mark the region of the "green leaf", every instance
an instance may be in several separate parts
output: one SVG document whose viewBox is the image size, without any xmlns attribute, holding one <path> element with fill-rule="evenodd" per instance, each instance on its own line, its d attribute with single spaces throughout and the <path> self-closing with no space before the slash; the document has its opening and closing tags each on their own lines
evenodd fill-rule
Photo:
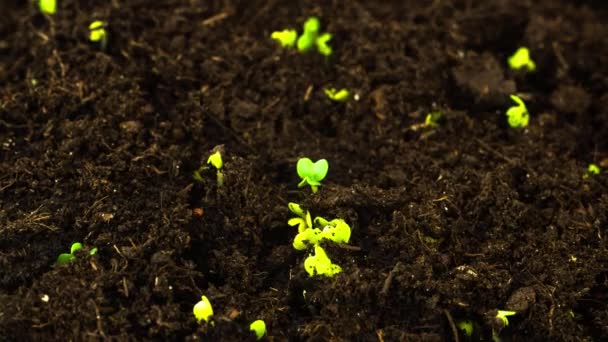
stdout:
<svg viewBox="0 0 608 342">
<path fill-rule="evenodd" d="M 75 261 L 75 256 L 74 256 L 71 254 L 65 253 L 61 253 L 57 259 L 56 263 L 57 265 L 61 265 L 72 262 L 74 259 Z"/>
<path fill-rule="evenodd" d="M 74 243 L 71 246 L 70 254 L 72 254 L 72 255 L 77 251 L 81 249 L 82 249 L 82 244 L 78 242 Z"/>
<path fill-rule="evenodd" d="M 311 177 L 309 176 L 313 173 L 314 163 L 308 158 L 302 158 L 298 160 L 297 167 L 297 172 L 300 177 L 300 178 L 304 179 L 307 177 Z"/>
<path fill-rule="evenodd" d="M 312 180 L 313 180 L 318 183 L 320 181 L 324 179 L 327 174 L 328 170 L 328 164 L 327 160 L 323 159 L 321 159 L 314 163 L 313 168 Z M 319 184 L 315 184 L 313 185 L 317 185 Z"/>
</svg>

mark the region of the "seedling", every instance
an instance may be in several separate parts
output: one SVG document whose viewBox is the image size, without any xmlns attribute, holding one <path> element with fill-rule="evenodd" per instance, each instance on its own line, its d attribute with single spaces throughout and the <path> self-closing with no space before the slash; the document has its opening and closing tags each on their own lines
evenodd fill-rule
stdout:
<svg viewBox="0 0 608 342">
<path fill-rule="evenodd" d="M 509 125 L 513 128 L 518 128 L 527 127 L 529 120 L 529 114 L 527 108 L 525 104 L 521 98 L 515 95 L 511 95 L 510 97 L 513 101 L 517 103 L 517 105 L 511 107 L 507 110 L 506 115 L 508 117 L 508 121 Z"/>
<path fill-rule="evenodd" d="M 528 72 L 533 72 L 536 68 L 535 62 L 530 58 L 530 53 L 528 48 L 524 47 L 520 47 L 508 60 L 508 63 L 511 69 L 518 70 L 527 69 Z"/>
<path fill-rule="evenodd" d="M 308 211 L 304 211 L 298 204 L 290 202 L 288 204 L 289 210 L 300 217 L 290 218 L 287 225 L 294 226 L 298 225 L 298 232 L 301 233 L 308 228 L 312 228 L 312 222 L 310 213 Z"/>
<path fill-rule="evenodd" d="M 315 255 L 309 255 L 305 261 L 304 264 L 305 269 L 310 276 L 319 275 L 323 275 L 328 277 L 332 277 L 341 272 L 342 270 L 340 266 L 332 263 L 322 247 L 316 244 L 314 249 Z"/>
<path fill-rule="evenodd" d="M 303 31 L 302 35 L 298 38 L 297 43 L 297 47 L 300 52 L 307 52 L 312 49 L 315 45 L 319 34 L 320 28 L 320 21 L 315 17 L 311 17 L 306 20 L 303 27 Z"/>
<path fill-rule="evenodd" d="M 345 102 L 349 100 L 351 94 L 349 93 L 351 92 L 346 89 L 337 90 L 334 88 L 325 88 L 324 91 L 328 98 L 336 102 Z"/>
<path fill-rule="evenodd" d="M 324 237 L 323 233 L 320 229 L 316 228 L 308 228 L 303 231 L 297 234 L 293 241 L 293 245 L 294 249 L 299 250 L 304 250 L 310 245 L 317 245 Z"/>
<path fill-rule="evenodd" d="M 321 184 L 320 182 L 326 177 L 328 170 L 328 163 L 326 159 L 321 159 L 314 163 L 308 158 L 302 158 L 298 160 L 297 167 L 297 172 L 302 180 L 298 185 L 298 187 L 302 187 L 307 184 L 311 186 L 312 193 L 317 193 L 318 188 Z"/>
<path fill-rule="evenodd" d="M 105 50 L 107 42 L 107 36 L 105 28 L 106 23 L 102 21 L 97 20 L 92 22 L 89 26 L 89 40 L 92 42 L 99 42 L 102 50 Z"/>
<path fill-rule="evenodd" d="M 315 217 L 314 223 L 323 227 L 322 233 L 322 237 L 332 241 L 339 244 L 344 243 L 348 243 L 351 235 L 351 229 L 349 225 L 342 219 L 336 219 L 329 221 L 321 217 Z"/>
<path fill-rule="evenodd" d="M 83 247 L 81 243 L 77 242 L 72 244 L 70 249 L 70 253 L 63 253 L 58 256 L 56 263 L 56 265 L 61 265 L 72 262 L 76 259 L 75 252 L 82 249 Z M 97 251 L 97 248 L 94 248 L 90 250 L 89 255 L 95 255 Z"/>
<path fill-rule="evenodd" d="M 458 322 L 457 326 L 467 337 L 471 337 L 473 332 L 473 322 L 470 320 L 463 320 L 459 322 Z"/>
<path fill-rule="evenodd" d="M 510 311 L 498 310 L 496 315 L 496 319 L 498 319 L 502 322 L 505 327 L 509 325 L 509 323 L 507 317 L 515 315 L 517 313 L 514 311 Z"/>
<path fill-rule="evenodd" d="M 331 56 L 333 52 L 332 48 L 328 44 L 332 37 L 333 36 L 329 33 L 324 33 L 316 39 L 316 46 L 319 53 L 327 57 Z"/>
<path fill-rule="evenodd" d="M 443 116 L 441 112 L 439 111 L 435 111 L 427 114 L 424 125 L 427 127 L 432 128 L 436 127 L 439 123 Z"/>
<path fill-rule="evenodd" d="M 264 321 L 262 320 L 256 320 L 250 324 L 250 331 L 252 331 L 256 334 L 256 339 L 259 340 L 266 334 L 266 326 Z"/>
<path fill-rule="evenodd" d="M 218 186 L 222 186 L 223 184 L 223 174 L 221 170 L 223 166 L 223 162 L 222 157 L 220 151 L 217 151 L 211 155 L 210 156 L 207 161 L 207 164 L 211 164 L 212 165 L 216 168 L 217 172 L 217 182 Z"/>
<path fill-rule="evenodd" d="M 195 317 L 199 323 L 203 320 L 208 323 L 210 319 L 213 315 L 213 310 L 210 302 L 207 297 L 203 295 L 200 300 L 193 308 L 193 313 Z"/>
<path fill-rule="evenodd" d="M 39 0 L 38 4 L 40 10 L 43 14 L 47 14 L 51 15 L 56 13 L 56 0 Z"/>
<path fill-rule="evenodd" d="M 276 31 L 271 34 L 271 38 L 278 41 L 283 48 L 291 48 L 295 46 L 297 39 L 297 34 L 296 30 L 290 29 L 286 29 L 282 31 Z"/>
<path fill-rule="evenodd" d="M 588 165 L 587 173 L 582 177 L 587 178 L 591 177 L 589 176 L 599 175 L 601 171 L 600 167 L 596 164 L 592 164 L 594 163 Z"/>
</svg>

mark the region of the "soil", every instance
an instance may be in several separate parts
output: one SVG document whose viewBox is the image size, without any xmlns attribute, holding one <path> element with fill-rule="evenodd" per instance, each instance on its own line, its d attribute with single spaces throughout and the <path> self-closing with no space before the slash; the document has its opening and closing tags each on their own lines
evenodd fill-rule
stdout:
<svg viewBox="0 0 608 342">
<path fill-rule="evenodd" d="M 490 340 L 493 333 L 504 340 L 539 341 L 608 340 L 608 172 L 585 176 L 590 162 L 608 170 L 608 7 L 604 1 L 330 1 L 316 2 L 205 0 L 60 1 L 56 15 L 41 15 L 33 1 L 3 0 L 0 9 L 0 340 L 204 340 L 233 341 L 256 340 L 248 325 L 258 318 L 267 322 L 267 340 L 318 341 L 441 341 Z M 308 253 L 290 247 L 297 230 L 288 224 L 287 202 L 297 202 L 316 216 L 345 219 L 353 229 L 348 246 L 323 243 L 326 252 L 344 271 L 334 277 L 309 277 L 302 266 Z M 331 58 L 282 48 L 270 38 L 271 31 L 300 27 L 312 14 L 320 19 L 324 30 L 333 34 Z M 297 186 L 296 161 L 304 157 L 329 160 L 329 173 L 318 193 Z M 515 92 L 527 102 L 531 124 L 523 129 L 509 128 L 504 114 Z M 538 68 L 533 74 L 510 71 L 505 60 L 520 46 L 528 46 Z M 224 185 L 218 186 L 214 169 L 201 169 L 199 182 L 192 177 L 217 148 L 224 152 Z M 214 324 L 198 324 L 191 310 L 204 294 L 215 310 Z M 88 41 L 88 23 L 96 19 L 107 21 L 107 48 Z M 359 96 L 345 103 L 331 102 L 322 91 L 326 87 L 347 88 Z M 67 252 L 74 241 L 84 243 L 72 264 L 53 266 L 59 254 Z M 441 110 L 444 120 L 435 128 L 421 128 L 427 112 Z M 474 332 L 469 338 L 456 326 L 465 319 L 473 321 Z M 497 310 L 513 310 L 508 327 L 495 318 Z"/>
</svg>

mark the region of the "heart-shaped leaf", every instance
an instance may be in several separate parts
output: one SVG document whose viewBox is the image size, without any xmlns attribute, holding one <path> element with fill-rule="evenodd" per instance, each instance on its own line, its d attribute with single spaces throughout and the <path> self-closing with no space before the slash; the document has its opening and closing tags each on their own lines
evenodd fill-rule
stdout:
<svg viewBox="0 0 608 342">
<path fill-rule="evenodd" d="M 328 164 L 327 160 L 323 159 L 321 159 L 314 163 L 313 168 L 313 174 L 311 178 L 315 181 L 318 182 L 322 180 L 326 177 L 328 170 L 329 165 Z"/>
</svg>

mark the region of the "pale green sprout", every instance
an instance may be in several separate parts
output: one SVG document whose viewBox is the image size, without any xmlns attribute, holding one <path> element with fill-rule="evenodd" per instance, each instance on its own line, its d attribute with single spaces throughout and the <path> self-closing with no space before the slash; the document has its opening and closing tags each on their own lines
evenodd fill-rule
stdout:
<svg viewBox="0 0 608 342">
<path fill-rule="evenodd" d="M 256 339 L 259 340 L 266 334 L 266 325 L 264 321 L 262 320 L 256 320 L 250 324 L 250 331 L 254 332 L 256 336 Z"/>
<path fill-rule="evenodd" d="M 351 95 L 350 91 L 346 89 L 337 90 L 334 88 L 327 88 L 323 90 L 327 97 L 333 101 L 338 102 L 345 102 L 349 100 Z"/>
<path fill-rule="evenodd" d="M 305 250 L 310 245 L 318 245 L 320 241 L 324 238 L 323 232 L 317 228 L 308 228 L 301 232 L 296 235 L 292 244 L 295 250 Z"/>
<path fill-rule="evenodd" d="M 222 186 L 223 184 L 223 174 L 221 170 L 223 166 L 223 162 L 222 157 L 220 151 L 216 151 L 216 152 L 210 155 L 207 161 L 207 164 L 211 164 L 212 165 L 216 168 L 217 172 L 216 171 L 217 177 L 217 182 L 218 186 Z"/>
<path fill-rule="evenodd" d="M 98 20 L 92 22 L 89 26 L 89 40 L 92 42 L 99 42 L 101 46 L 102 50 L 105 50 L 107 42 L 107 36 L 105 28 L 106 24 L 105 22 Z"/>
<path fill-rule="evenodd" d="M 529 122 L 529 114 L 527 108 L 525 104 L 521 98 L 515 95 L 510 95 L 510 98 L 518 104 L 509 108 L 506 113 L 508 120 L 509 125 L 513 128 L 517 128 L 526 127 Z"/>
<path fill-rule="evenodd" d="M 442 118 L 442 113 L 439 111 L 434 111 L 436 112 L 431 112 L 426 115 L 424 125 L 427 127 L 433 128 L 437 126 L 439 122 Z"/>
<path fill-rule="evenodd" d="M 315 17 L 311 17 L 306 20 L 303 27 L 303 31 L 302 35 L 298 38 L 297 43 L 297 47 L 300 52 L 306 52 L 310 50 L 315 46 L 318 36 L 320 29 L 320 21 Z"/>
<path fill-rule="evenodd" d="M 304 211 L 298 204 L 292 202 L 288 203 L 289 210 L 300 217 L 290 218 L 287 225 L 294 226 L 298 225 L 298 232 L 301 233 L 308 228 L 312 228 L 312 222 L 310 213 L 308 211 Z"/>
<path fill-rule="evenodd" d="M 329 240 L 339 244 L 348 243 L 351 235 L 351 229 L 349 225 L 342 219 L 336 219 L 329 221 L 321 217 L 315 217 L 314 223 L 323 227 L 322 233 L 322 237 Z"/>
<path fill-rule="evenodd" d="M 297 167 L 297 172 L 302 180 L 298 185 L 298 187 L 302 187 L 307 184 L 311 186 L 312 193 L 317 193 L 318 188 L 321 184 L 320 182 L 326 177 L 328 170 L 328 163 L 326 159 L 321 159 L 314 163 L 308 158 L 302 158 L 298 160 Z"/>
<path fill-rule="evenodd" d="M 342 271 L 341 267 L 339 265 L 333 264 L 322 247 L 318 245 L 315 245 L 314 250 L 314 255 L 309 255 L 304 263 L 304 267 L 307 272 L 311 277 L 315 275 L 321 275 L 329 277 L 333 277 L 334 276 Z"/>
<path fill-rule="evenodd" d="M 508 59 L 508 63 L 511 69 L 516 70 L 527 69 L 528 72 L 533 72 L 536 68 L 535 62 L 530 58 L 530 53 L 528 48 L 524 47 L 521 47 Z"/>
<path fill-rule="evenodd" d="M 324 33 L 316 39 L 316 45 L 317 49 L 320 54 L 325 56 L 328 57 L 333 53 L 333 51 L 330 45 L 328 44 L 332 37 L 333 36 L 329 33 Z"/>
<path fill-rule="evenodd" d="M 473 322 L 470 320 L 463 320 L 457 323 L 458 330 L 459 328 L 467 337 L 471 337 L 473 332 Z"/>
<path fill-rule="evenodd" d="M 56 0 L 39 0 L 38 4 L 39 8 L 42 13 L 51 15 L 56 13 Z"/>
<path fill-rule="evenodd" d="M 588 169 L 588 173 L 593 175 L 597 175 L 600 174 L 601 170 L 599 166 L 595 164 L 591 163 L 593 164 L 589 164 Z"/>
<path fill-rule="evenodd" d="M 496 316 L 497 319 L 500 319 L 505 327 L 509 325 L 509 323 L 507 317 L 515 315 L 517 313 L 514 311 L 512 311 L 498 310 Z"/>
<path fill-rule="evenodd" d="M 202 295 L 201 299 L 193 308 L 193 313 L 195 317 L 199 323 L 203 320 L 208 323 L 210 319 L 213 315 L 213 310 L 211 304 L 209 300 L 206 296 Z"/>
<path fill-rule="evenodd" d="M 290 29 L 286 29 L 282 31 L 276 31 L 271 34 L 271 38 L 279 42 L 282 47 L 286 48 L 290 48 L 295 46 L 297 39 L 297 34 L 296 30 Z"/>
<path fill-rule="evenodd" d="M 77 251 L 82 249 L 83 247 L 81 243 L 77 242 L 72 244 L 70 249 L 70 253 L 63 253 L 58 256 L 56 263 L 56 265 L 61 265 L 74 261 L 77 257 L 73 254 Z M 94 248 L 90 250 L 89 255 L 95 255 L 97 252 L 97 248 Z"/>
</svg>

